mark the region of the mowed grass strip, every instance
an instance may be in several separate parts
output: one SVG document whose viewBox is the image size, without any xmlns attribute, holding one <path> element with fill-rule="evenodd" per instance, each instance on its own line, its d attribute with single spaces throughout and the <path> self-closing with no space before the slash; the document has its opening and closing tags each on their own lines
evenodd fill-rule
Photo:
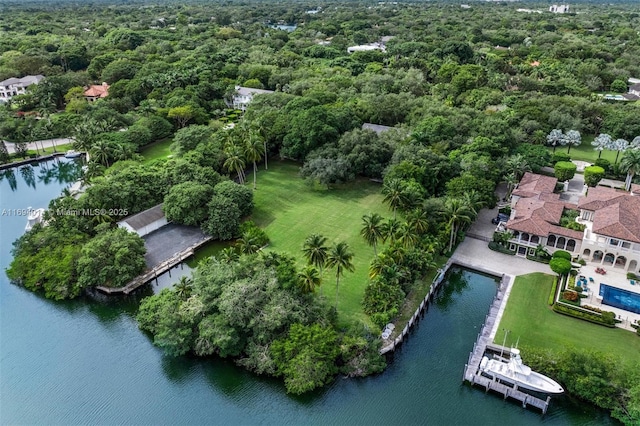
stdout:
<svg viewBox="0 0 640 426">
<path fill-rule="evenodd" d="M 144 157 L 143 164 L 149 163 L 157 159 L 161 159 L 164 160 L 168 159 L 171 154 L 170 146 L 173 142 L 173 138 L 167 138 L 152 143 L 147 145 L 142 148 L 140 154 Z"/>
<path fill-rule="evenodd" d="M 584 161 L 594 163 L 598 159 L 600 152 L 595 150 L 593 145 L 590 144 L 594 139 L 594 135 L 583 135 L 582 142 L 580 146 L 572 146 L 569 151 L 569 146 L 560 146 L 556 147 L 556 153 L 568 153 L 572 160 Z M 615 160 L 617 152 L 612 150 L 604 149 L 600 157 L 609 161 L 613 164 Z M 549 152 L 553 154 L 553 147 L 548 147 Z M 619 156 L 623 156 L 621 152 Z"/>
<path fill-rule="evenodd" d="M 309 234 L 318 233 L 327 237 L 329 246 L 335 242 L 346 241 L 354 255 L 353 261 L 355 272 L 346 272 L 340 280 L 338 308 L 340 323 L 345 324 L 355 320 L 370 321 L 362 309 L 361 303 L 368 278 L 369 265 L 374 256 L 373 248 L 367 245 L 359 234 L 362 224 L 362 215 L 376 212 L 386 217 L 391 217 L 390 212 L 382 202 L 381 186 L 366 180 L 360 180 L 328 190 L 320 190 L 309 187 L 298 175 L 300 165 L 288 162 L 271 162 L 267 171 L 263 169 L 258 172 L 257 188 L 253 195 L 255 204 L 252 220 L 266 231 L 270 239 L 269 250 L 286 252 L 296 257 L 301 265 L 306 262 L 302 250 L 304 241 Z M 334 269 L 324 271 L 322 291 L 329 303 L 335 304 L 336 277 Z M 252 173 L 247 172 L 247 185 L 252 185 L 253 179 Z"/>
<path fill-rule="evenodd" d="M 637 362 L 640 351 L 640 338 L 633 333 L 619 328 L 612 329 L 585 321 L 553 312 L 548 303 L 548 299 L 552 286 L 553 276 L 540 273 L 517 276 L 514 284 L 494 342 L 501 345 L 504 337 L 504 330 L 509 330 L 506 346 L 514 346 L 519 338 L 519 345 L 558 351 L 568 348 L 594 350 L 619 356 L 623 361 L 632 365 Z"/>
</svg>

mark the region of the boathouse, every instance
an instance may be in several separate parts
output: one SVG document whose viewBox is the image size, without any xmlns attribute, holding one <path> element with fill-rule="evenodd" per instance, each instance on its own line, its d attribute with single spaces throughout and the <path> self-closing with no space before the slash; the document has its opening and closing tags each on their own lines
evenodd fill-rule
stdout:
<svg viewBox="0 0 640 426">
<path fill-rule="evenodd" d="M 128 230 L 128 231 L 137 233 L 141 237 L 142 237 L 168 224 L 168 222 L 162 210 L 163 204 L 160 204 L 134 215 L 128 217 L 122 221 L 118 222 L 118 226 Z"/>
</svg>

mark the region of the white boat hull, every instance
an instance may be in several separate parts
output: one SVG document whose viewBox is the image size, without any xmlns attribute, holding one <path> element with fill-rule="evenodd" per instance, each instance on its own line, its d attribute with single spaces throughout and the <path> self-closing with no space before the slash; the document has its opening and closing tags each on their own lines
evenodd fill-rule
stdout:
<svg viewBox="0 0 640 426">
<path fill-rule="evenodd" d="M 564 389 L 559 384 L 549 377 L 533 371 L 527 366 L 522 363 L 518 353 L 514 357 L 507 362 L 503 362 L 496 360 L 490 360 L 486 357 L 483 357 L 480 367 L 483 372 L 493 378 L 518 386 L 518 388 L 549 394 L 555 395 L 564 393 Z"/>
</svg>

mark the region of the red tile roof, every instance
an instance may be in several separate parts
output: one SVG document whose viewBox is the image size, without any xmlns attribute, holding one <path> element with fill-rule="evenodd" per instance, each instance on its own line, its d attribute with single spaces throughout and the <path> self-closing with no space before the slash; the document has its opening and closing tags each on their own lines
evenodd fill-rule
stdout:
<svg viewBox="0 0 640 426">
<path fill-rule="evenodd" d="M 543 193 L 553 193 L 557 182 L 557 178 L 526 172 L 523 176 L 519 184 L 517 189 L 512 192 L 513 195 L 524 197 L 536 197 Z"/>
<path fill-rule="evenodd" d="M 109 85 L 105 84 L 101 85 L 90 85 L 84 92 L 84 96 L 87 97 L 103 98 L 108 96 L 108 93 Z"/>
<path fill-rule="evenodd" d="M 615 238 L 640 243 L 640 197 L 632 195 L 629 193 L 611 188 L 600 186 L 594 188 L 590 188 L 586 198 L 582 199 L 578 205 L 582 209 L 595 212 L 593 218 L 593 232 Z"/>
</svg>

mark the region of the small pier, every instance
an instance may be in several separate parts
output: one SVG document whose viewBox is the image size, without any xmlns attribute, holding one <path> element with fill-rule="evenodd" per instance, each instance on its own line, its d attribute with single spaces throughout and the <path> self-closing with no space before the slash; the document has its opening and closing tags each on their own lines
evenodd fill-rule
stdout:
<svg viewBox="0 0 640 426">
<path fill-rule="evenodd" d="M 208 242 L 213 238 L 207 237 L 167 259 L 155 266 L 150 270 L 135 278 L 123 287 L 113 287 L 97 286 L 96 289 L 101 292 L 108 295 L 127 295 L 166 272 L 183 262 L 194 254 L 196 249 Z"/>
<path fill-rule="evenodd" d="M 518 401 L 522 404 L 523 408 L 534 407 L 540 410 L 544 414 L 546 413 L 551 399 L 548 395 L 546 399 L 542 399 L 530 394 L 520 391 L 516 385 L 513 386 L 502 383 L 494 378 L 490 378 L 483 375 L 480 370 L 480 364 L 483 357 L 487 352 L 492 353 L 498 353 L 510 356 L 511 354 L 510 349 L 492 343 L 499 320 L 501 308 L 505 299 L 505 294 L 508 288 L 511 277 L 505 275 L 502 279 L 498 292 L 492 304 L 489 312 L 487 316 L 465 366 L 463 376 L 463 382 L 469 382 L 472 386 L 476 385 L 484 387 L 486 392 L 491 390 L 502 395 L 504 399 L 510 398 Z"/>
</svg>

